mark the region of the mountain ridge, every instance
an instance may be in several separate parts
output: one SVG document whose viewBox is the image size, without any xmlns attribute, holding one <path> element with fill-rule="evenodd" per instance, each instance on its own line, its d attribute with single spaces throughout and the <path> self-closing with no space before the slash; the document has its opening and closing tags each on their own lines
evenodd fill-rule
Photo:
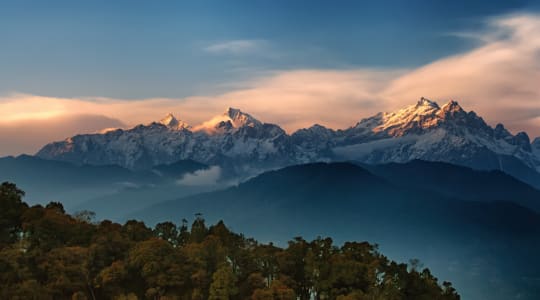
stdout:
<svg viewBox="0 0 540 300">
<path fill-rule="evenodd" d="M 354 160 L 372 164 L 410 161 L 416 159 L 447 162 L 479 169 L 504 171 L 535 186 L 540 186 L 540 179 L 530 180 L 529 168 L 540 175 L 540 138 L 535 139 L 532 143 L 526 133 L 522 132 L 513 135 L 501 124 L 492 127 L 473 111 L 466 112 L 455 100 L 440 106 L 434 101 L 423 97 L 415 104 L 391 113 L 380 113 L 361 120 L 355 125 L 345 129 L 334 130 L 317 124 L 288 134 L 278 125 L 259 121 L 251 115 L 235 108 L 229 108 L 223 113 L 202 124 L 193 127 L 169 114 L 161 121 L 126 129 L 118 129 L 99 134 L 76 135 L 65 140 L 45 145 L 36 155 L 40 158 L 67 161 L 80 164 L 116 164 L 132 169 L 150 168 L 154 165 L 172 163 L 178 160 L 190 159 L 209 165 L 218 165 L 232 169 L 237 173 L 257 174 L 265 170 L 303 163 L 322 161 Z"/>
</svg>

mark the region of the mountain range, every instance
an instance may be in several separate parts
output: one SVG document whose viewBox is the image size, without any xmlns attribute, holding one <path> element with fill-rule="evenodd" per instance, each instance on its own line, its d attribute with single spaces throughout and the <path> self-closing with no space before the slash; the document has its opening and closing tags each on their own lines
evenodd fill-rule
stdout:
<svg viewBox="0 0 540 300">
<path fill-rule="evenodd" d="M 391 258 L 403 261 L 417 257 L 443 279 L 451 280 L 465 299 L 538 299 L 540 274 L 538 270 L 540 243 L 540 138 L 531 142 L 526 133 L 511 134 L 501 123 L 492 128 L 474 112 L 467 112 L 454 100 L 441 106 L 430 100 L 422 98 L 415 104 L 392 113 L 381 113 L 361 120 L 349 128 L 337 130 L 318 125 L 288 133 L 277 125 L 261 122 L 249 114 L 232 108 L 206 122 L 193 126 L 169 114 L 161 121 L 126 129 L 108 129 L 98 133 L 78 135 L 46 145 L 34 156 L 0 157 L 0 181 L 13 181 L 27 192 L 26 200 L 31 204 L 61 201 L 68 211 L 89 210 L 96 212 L 98 218 L 120 221 L 136 218 L 152 225 L 166 220 L 179 221 L 197 214 L 212 222 L 222 219 L 233 228 L 264 241 L 283 243 L 297 235 L 310 237 L 333 236 L 338 242 L 348 240 L 367 240 L 378 244 Z"/>
<path fill-rule="evenodd" d="M 321 161 L 340 161 L 349 160 L 371 164 L 379 164 L 393 162 L 407 162 L 415 159 L 446 162 L 482 170 L 500 170 L 540 188 L 540 137 L 531 142 L 525 131 L 513 135 L 501 124 L 491 127 L 473 111 L 467 112 L 456 101 L 451 101 L 442 106 L 423 97 L 415 104 L 392 113 L 379 113 L 374 116 L 360 120 L 357 124 L 346 129 L 335 130 L 317 125 L 288 134 L 278 125 L 261 122 L 249 114 L 232 108 L 204 123 L 193 127 L 169 114 L 159 122 L 136 126 L 130 129 L 111 129 L 101 133 L 76 135 L 63 141 L 50 143 L 37 152 L 36 157 L 79 164 L 102 165 L 117 165 L 136 170 L 187 159 L 210 165 L 219 165 L 225 170 L 238 174 L 256 174 L 266 170 L 297 164 Z"/>
</svg>

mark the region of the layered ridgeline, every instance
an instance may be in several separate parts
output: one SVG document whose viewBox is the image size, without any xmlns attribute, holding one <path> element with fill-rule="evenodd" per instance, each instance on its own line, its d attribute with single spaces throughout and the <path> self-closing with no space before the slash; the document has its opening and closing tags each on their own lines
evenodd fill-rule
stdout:
<svg viewBox="0 0 540 300">
<path fill-rule="evenodd" d="M 286 248 L 275 247 L 272 243 L 265 244 L 231 231 L 221 222 L 208 227 L 199 215 L 189 229 L 185 220 L 178 226 L 171 222 L 161 222 L 152 229 L 140 221 L 130 220 L 122 225 L 110 221 L 92 222 L 92 215 L 87 213 L 66 214 L 62 205 L 57 202 L 29 207 L 21 198 L 25 194 L 13 184 L 3 183 L 0 187 L 0 281 L 0 299 L 193 299 L 230 300 L 251 299 L 255 300 L 274 299 L 288 300 L 329 299 L 424 299 L 456 300 L 461 298 L 449 282 L 439 280 L 414 260 L 409 265 L 392 261 L 380 253 L 375 245 L 364 242 L 347 242 L 338 247 L 330 238 L 318 238 L 309 242 L 300 237 L 291 240 Z"/>
<path fill-rule="evenodd" d="M 154 224 L 164 219 L 176 219 L 202 213 L 206 219 L 215 222 L 223 218 L 235 229 L 263 240 L 284 243 L 291 237 L 299 235 L 311 238 L 328 235 L 332 236 L 339 242 L 350 240 L 370 240 L 380 245 L 380 249 L 397 261 L 415 257 L 426 263 L 438 277 L 452 281 L 464 299 L 482 300 L 539 299 L 540 231 L 540 191 L 499 171 L 478 171 L 445 163 L 414 161 L 406 164 L 393 164 L 363 167 L 349 163 L 318 163 L 292 166 L 262 174 L 228 189 L 184 197 L 149 206 L 129 216 Z"/>
<path fill-rule="evenodd" d="M 501 170 L 536 186 L 540 186 L 540 138 L 531 143 L 527 134 L 523 132 L 513 135 L 501 124 L 491 127 L 473 111 L 468 112 L 462 109 L 457 102 L 451 101 L 442 106 L 422 97 L 416 104 L 392 113 L 381 113 L 362 120 L 352 127 L 342 130 L 335 130 L 319 125 L 297 131 L 290 135 L 277 125 L 264 123 L 237 109 L 230 108 L 225 112 L 198 126 L 193 127 L 169 115 L 161 121 L 125 130 L 121 129 L 109 130 L 103 133 L 79 135 L 46 145 L 36 155 L 41 158 L 65 161 L 80 164 L 107 165 L 114 164 L 133 169 L 144 169 L 156 165 L 189 159 L 210 165 L 219 165 L 243 174 L 248 170 L 259 170 L 316 161 L 351 160 L 372 164 L 412 161 L 416 159 L 447 162 L 479 169 Z"/>
</svg>

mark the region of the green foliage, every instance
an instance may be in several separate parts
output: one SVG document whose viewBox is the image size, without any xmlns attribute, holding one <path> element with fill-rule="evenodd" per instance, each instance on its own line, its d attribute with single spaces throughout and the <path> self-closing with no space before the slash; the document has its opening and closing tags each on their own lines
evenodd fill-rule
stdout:
<svg viewBox="0 0 540 300">
<path fill-rule="evenodd" d="M 208 300 L 225 300 L 234 299 L 234 297 L 238 292 L 237 283 L 237 279 L 235 275 L 231 266 L 227 264 L 224 264 L 213 274 L 212 279 L 212 283 L 210 287 L 209 296 Z"/>
<path fill-rule="evenodd" d="M 4 246 L 13 242 L 17 239 L 17 235 L 20 233 L 21 227 L 21 216 L 27 208 L 26 204 L 22 202 L 22 197 L 24 196 L 24 192 L 16 187 L 15 184 L 5 182 L 0 185 L 0 249 Z"/>
<path fill-rule="evenodd" d="M 441 283 L 415 259 L 409 265 L 392 262 L 379 252 L 377 247 L 366 242 L 348 242 L 340 247 L 335 246 L 330 238 L 318 238 L 309 242 L 298 236 L 283 249 L 272 244 L 262 244 L 230 231 L 222 221 L 208 228 L 201 215 L 197 215 L 189 231 L 185 220 L 178 226 L 171 222 L 158 223 L 152 230 L 142 222 L 131 220 L 122 225 L 107 220 L 95 223 L 91 212 L 79 213 L 73 216 L 66 214 L 61 204 L 53 202 L 44 207 L 38 205 L 29 208 L 21 199 L 24 194 L 14 184 L 5 183 L 0 186 L 0 283 L 0 299 L 175 299 L 252 300 L 333 299 L 339 300 L 361 299 L 384 300 L 419 299 L 455 300 L 460 297 L 449 282 Z"/>
</svg>

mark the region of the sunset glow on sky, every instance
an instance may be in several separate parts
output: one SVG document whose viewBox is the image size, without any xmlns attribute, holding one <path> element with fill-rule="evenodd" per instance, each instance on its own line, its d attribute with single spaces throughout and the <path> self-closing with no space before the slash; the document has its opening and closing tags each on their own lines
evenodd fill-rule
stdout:
<svg viewBox="0 0 540 300">
<path fill-rule="evenodd" d="M 265 1 L 205 2 L 134 2 L 95 2 L 83 4 L 66 1 L 55 1 L 45 4 L 23 2 L 0 5 L 0 133 L 1 155 L 15 155 L 34 152 L 45 143 L 79 133 L 88 133 L 111 127 L 126 127 L 158 120 L 170 112 L 192 125 L 200 124 L 230 107 L 239 108 L 266 122 L 277 123 L 290 132 L 317 123 L 336 128 L 345 128 L 380 111 L 391 111 L 413 104 L 422 96 L 444 103 L 451 99 L 458 100 L 465 110 L 474 110 L 491 124 L 503 123 L 513 132 L 526 131 L 534 138 L 540 134 L 540 9 L 533 1 L 478 1 L 471 5 L 467 0 L 436 4 L 427 1 L 385 1 L 378 5 L 345 0 L 329 8 L 323 1 L 295 1 L 278 6 Z"/>
</svg>

